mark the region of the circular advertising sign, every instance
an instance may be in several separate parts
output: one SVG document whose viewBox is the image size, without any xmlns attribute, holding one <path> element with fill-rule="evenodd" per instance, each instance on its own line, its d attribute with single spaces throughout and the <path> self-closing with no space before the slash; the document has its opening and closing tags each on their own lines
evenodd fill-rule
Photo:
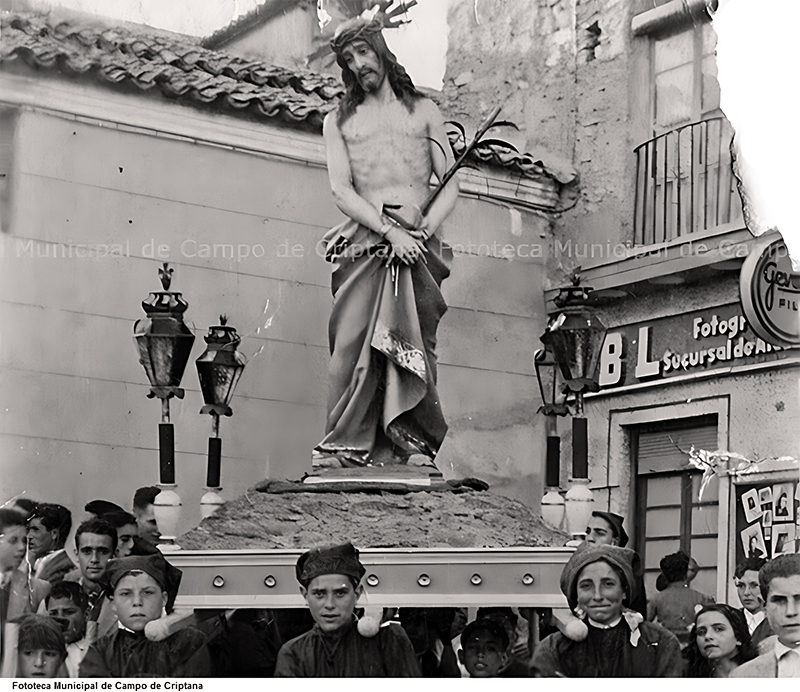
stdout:
<svg viewBox="0 0 800 692">
<path fill-rule="evenodd" d="M 757 335 L 769 343 L 785 347 L 800 346 L 800 273 L 794 271 L 785 243 L 780 238 L 767 244 L 758 246 L 749 254 L 742 267 L 740 277 L 740 297 L 745 316 L 749 324 Z"/>
</svg>

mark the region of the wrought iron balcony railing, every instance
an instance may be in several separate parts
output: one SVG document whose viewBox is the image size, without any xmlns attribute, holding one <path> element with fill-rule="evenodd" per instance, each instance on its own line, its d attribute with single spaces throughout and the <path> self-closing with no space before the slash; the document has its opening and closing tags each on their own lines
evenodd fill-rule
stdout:
<svg viewBox="0 0 800 692">
<path fill-rule="evenodd" d="M 737 221 L 742 218 L 741 202 L 732 171 L 731 144 L 734 130 L 725 117 L 715 117 L 678 128 L 654 138 L 636 148 L 637 168 L 634 228 L 636 245 L 653 245 L 696 234 Z"/>
</svg>

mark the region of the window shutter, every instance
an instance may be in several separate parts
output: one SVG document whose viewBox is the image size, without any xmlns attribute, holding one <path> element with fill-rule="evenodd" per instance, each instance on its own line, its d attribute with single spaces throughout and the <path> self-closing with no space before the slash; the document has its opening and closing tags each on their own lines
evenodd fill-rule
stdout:
<svg viewBox="0 0 800 692">
<path fill-rule="evenodd" d="M 638 446 L 638 474 L 646 474 L 682 470 L 688 466 L 688 458 L 687 454 L 691 447 L 712 451 L 718 449 L 716 420 L 713 415 L 709 420 L 676 421 L 663 424 L 657 429 L 641 429 L 639 433 Z"/>
</svg>

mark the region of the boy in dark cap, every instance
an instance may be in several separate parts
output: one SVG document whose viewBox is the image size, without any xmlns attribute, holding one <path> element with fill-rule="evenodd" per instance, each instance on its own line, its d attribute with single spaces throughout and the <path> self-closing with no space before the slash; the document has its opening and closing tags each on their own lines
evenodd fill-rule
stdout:
<svg viewBox="0 0 800 692">
<path fill-rule="evenodd" d="M 598 511 L 593 511 L 587 529 L 586 542 L 592 544 L 616 545 L 620 547 L 626 547 L 628 540 L 628 536 L 623 527 L 624 518 L 620 515 L 608 512 Z"/>
<path fill-rule="evenodd" d="M 476 620 L 488 619 L 502 626 L 507 635 L 509 642 L 506 652 L 508 658 L 496 677 L 529 677 L 529 672 L 528 661 L 529 661 L 527 637 L 520 636 L 528 632 L 518 630 L 518 625 L 520 618 L 511 607 L 492 606 L 479 608 L 476 615 Z M 520 650 L 524 651 L 525 661 L 518 658 Z"/>
<path fill-rule="evenodd" d="M 461 636 L 461 648 L 458 652 L 459 661 L 465 666 L 471 678 L 482 678 L 499 677 L 500 673 L 507 664 L 508 658 L 509 637 L 504 627 L 490 618 L 482 618 L 468 624 Z"/>
<path fill-rule="evenodd" d="M 193 627 L 183 628 L 161 641 L 152 641 L 145 636 L 145 627 L 151 622 L 160 618 L 165 608 L 169 611 L 176 595 L 181 573 L 159 554 L 155 555 L 128 557 L 112 560 L 108 568 L 108 577 L 113 596 L 112 604 L 119 621 L 119 628 L 90 647 L 80 667 L 80 677 L 135 677 L 139 676 L 206 677 L 213 672 L 204 634 Z"/>
<path fill-rule="evenodd" d="M 340 545 L 314 549 L 302 554 L 296 565 L 296 577 L 315 623 L 313 629 L 283 645 L 278 655 L 275 677 L 419 677 L 420 673 L 412 644 L 398 623 L 385 623 L 372 633 L 357 627 L 354 609 L 363 591 L 361 580 L 366 571 L 358 557 L 358 551 L 349 543 Z"/>
</svg>

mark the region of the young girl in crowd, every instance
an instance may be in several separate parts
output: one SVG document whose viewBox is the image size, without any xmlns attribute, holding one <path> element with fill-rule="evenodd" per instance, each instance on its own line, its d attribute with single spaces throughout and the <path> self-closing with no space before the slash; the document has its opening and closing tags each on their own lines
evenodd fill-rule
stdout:
<svg viewBox="0 0 800 692">
<path fill-rule="evenodd" d="M 63 634 L 58 624 L 51 618 L 41 615 L 25 614 L 10 625 L 4 664 L 4 677 L 28 678 L 54 678 L 64 674 L 60 669 L 67 656 L 66 647 Z"/>
<path fill-rule="evenodd" d="M 742 612 L 726 604 L 709 604 L 697 612 L 690 642 L 684 653 L 687 660 L 687 677 L 726 677 L 741 664 L 752 659 L 754 655 L 751 644 L 751 638 L 745 617 Z"/>
</svg>

